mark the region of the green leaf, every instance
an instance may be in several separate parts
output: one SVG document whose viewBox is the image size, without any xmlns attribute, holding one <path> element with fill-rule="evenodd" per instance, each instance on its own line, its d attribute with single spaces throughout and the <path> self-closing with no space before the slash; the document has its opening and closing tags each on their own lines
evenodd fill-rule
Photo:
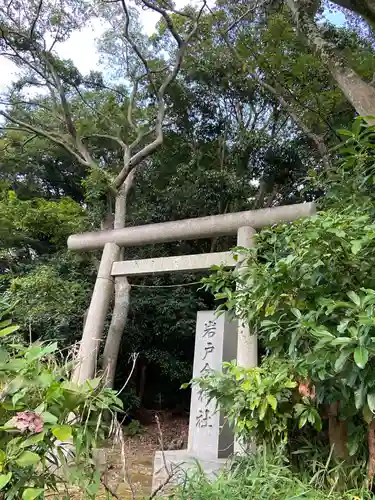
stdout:
<svg viewBox="0 0 375 500">
<path fill-rule="evenodd" d="M 42 417 L 44 423 L 50 424 L 54 424 L 57 423 L 58 419 L 56 416 L 47 411 L 43 412 L 42 412 L 40 416 Z"/>
<path fill-rule="evenodd" d="M 354 392 L 355 406 L 357 410 L 363 407 L 365 399 L 365 390 L 363 384 Z"/>
<path fill-rule="evenodd" d="M 335 338 L 333 334 L 328 331 L 325 327 L 321 326 L 322 327 L 314 327 L 312 330 L 312 334 L 317 337 L 320 338 L 325 338 L 330 339 L 330 338 L 334 339 Z"/>
<path fill-rule="evenodd" d="M 350 318 L 344 318 L 337 327 L 337 331 L 340 333 L 342 333 L 347 329 L 348 325 L 350 322 Z"/>
<path fill-rule="evenodd" d="M 65 441 L 69 440 L 72 436 L 72 430 L 70 426 L 68 425 L 58 425 L 60 426 L 56 426 L 52 427 L 52 432 L 55 437 L 59 440 L 61 441 Z"/>
<path fill-rule="evenodd" d="M 343 368 L 349 356 L 352 352 L 352 350 L 350 349 L 346 349 L 342 351 L 340 355 L 337 359 L 334 365 L 334 368 L 336 372 L 340 372 Z"/>
<path fill-rule="evenodd" d="M 288 380 L 284 383 L 284 387 L 287 388 L 295 388 L 298 384 L 298 383 L 292 380 Z"/>
<path fill-rule="evenodd" d="M 102 377 L 96 377 L 98 378 L 91 379 L 86 381 L 85 383 L 88 388 L 92 390 L 95 390 L 99 385 L 102 381 L 103 380 Z"/>
<path fill-rule="evenodd" d="M 40 488 L 27 488 L 23 491 L 22 498 L 24 500 L 33 500 L 40 496 L 40 495 L 44 493 L 44 489 Z"/>
<path fill-rule="evenodd" d="M 297 417 L 301 415 L 306 409 L 305 405 L 301 404 L 302 403 L 297 403 L 294 408 L 295 413 Z"/>
<path fill-rule="evenodd" d="M 261 404 L 259 412 L 259 419 L 262 421 L 264 419 L 267 409 L 268 405 L 268 401 L 265 399 L 264 399 Z"/>
<path fill-rule="evenodd" d="M 367 402 L 369 407 L 371 411 L 371 412 L 375 413 L 375 392 L 374 392 L 367 394 Z"/>
<path fill-rule="evenodd" d="M 0 330 L 0 337 L 3 337 L 13 333 L 13 332 L 17 331 L 20 327 L 18 325 L 14 325 Z"/>
<path fill-rule="evenodd" d="M 45 435 L 46 431 L 43 431 L 39 433 L 31 436 L 24 441 L 20 443 L 20 447 L 22 448 L 26 448 L 30 446 L 34 445 L 43 440 Z"/>
<path fill-rule="evenodd" d="M 352 240 L 351 251 L 354 255 L 358 254 L 362 247 L 362 241 L 360 240 L 354 240 L 353 242 Z"/>
<path fill-rule="evenodd" d="M 353 132 L 352 132 L 348 130 L 343 129 L 339 129 L 338 131 L 337 129 L 337 133 L 344 136 L 348 136 L 353 137 Z"/>
<path fill-rule="evenodd" d="M 25 451 L 17 458 L 16 462 L 18 466 L 23 467 L 33 466 L 39 463 L 40 459 L 40 456 L 36 453 L 29 451 Z"/>
<path fill-rule="evenodd" d="M 71 381 L 64 381 L 61 385 L 61 387 L 65 390 L 76 393 L 80 393 L 82 392 L 81 388 L 82 387 L 77 384 Z M 89 390 L 89 388 L 86 383 L 84 384 Z"/>
<path fill-rule="evenodd" d="M 352 301 L 355 305 L 356 304 L 359 308 L 361 304 L 360 297 L 353 291 L 349 291 L 347 294 L 348 296 Z"/>
<path fill-rule="evenodd" d="M 307 421 L 308 417 L 308 415 L 306 411 L 302 413 L 299 419 L 299 429 L 303 428 Z"/>
<path fill-rule="evenodd" d="M 322 428 L 322 421 L 320 415 L 316 411 L 314 423 L 315 429 L 319 432 L 321 432 Z"/>
<path fill-rule="evenodd" d="M 0 474 L 0 490 L 4 488 L 9 482 L 12 477 L 12 472 L 8 472 L 7 474 Z"/>
<path fill-rule="evenodd" d="M 335 346 L 338 345 L 343 345 L 351 343 L 354 340 L 349 337 L 339 337 L 333 340 L 332 339 L 331 345 Z"/>
<path fill-rule="evenodd" d="M 368 351 L 365 347 L 361 346 L 359 346 L 355 349 L 354 354 L 354 360 L 357 365 L 360 369 L 363 369 L 366 365 L 368 361 L 368 357 L 369 355 Z"/>
<path fill-rule="evenodd" d="M 301 319 L 302 315 L 300 311 L 301 310 L 299 310 L 295 308 L 291 308 L 291 311 L 293 314 L 297 319 Z"/>
<path fill-rule="evenodd" d="M 365 421 L 365 422 L 369 424 L 373 419 L 374 417 L 373 413 L 370 409 L 367 403 L 366 406 L 365 404 L 362 411 L 363 413 L 363 417 Z"/>
<path fill-rule="evenodd" d="M 357 439 L 352 439 L 348 441 L 347 446 L 349 454 L 351 457 L 355 455 L 358 450 L 359 446 L 359 440 Z"/>
<path fill-rule="evenodd" d="M 274 411 L 276 410 L 277 406 L 277 400 L 275 396 L 274 395 L 268 394 L 266 397 L 268 403 Z"/>
<path fill-rule="evenodd" d="M 261 323 L 261 325 L 262 327 L 271 326 L 273 327 L 278 324 L 273 321 L 269 320 L 264 320 Z"/>
</svg>

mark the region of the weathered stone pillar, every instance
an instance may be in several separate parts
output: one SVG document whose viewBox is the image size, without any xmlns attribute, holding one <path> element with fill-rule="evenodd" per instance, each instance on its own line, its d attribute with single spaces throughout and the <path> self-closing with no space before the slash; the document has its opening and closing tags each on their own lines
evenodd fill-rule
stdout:
<svg viewBox="0 0 375 500">
<path fill-rule="evenodd" d="M 257 336 L 251 333 L 248 325 L 246 321 L 239 320 L 238 327 L 237 359 L 237 365 L 246 368 L 256 367 L 258 363 L 258 347 Z M 237 246 L 242 247 L 251 248 L 255 246 L 254 237 L 256 230 L 250 226 L 239 227 L 237 234 Z M 239 439 L 235 439 L 234 449 L 235 453 L 240 454 L 244 453 L 245 449 L 249 447 Z M 239 273 L 246 262 L 244 257 L 240 255 L 238 260 L 239 268 Z"/>
<path fill-rule="evenodd" d="M 95 376 L 98 350 L 103 334 L 105 321 L 114 287 L 114 279 L 111 274 L 112 264 L 119 259 L 120 249 L 115 243 L 106 243 L 104 247 L 100 264 L 93 292 L 84 327 L 83 334 L 76 367 L 73 376 L 73 380 L 78 383 L 82 383 Z"/>
<path fill-rule="evenodd" d="M 238 328 L 237 360 L 237 365 L 246 368 L 257 366 L 258 362 L 257 349 L 257 337 L 254 335 L 250 335 L 249 327 L 246 322 L 240 321 Z M 254 235 L 256 234 L 256 230 L 251 227 L 240 227 L 237 234 L 237 246 L 242 247 L 251 248 L 255 246 L 254 239 Z M 239 263 L 239 272 L 241 272 L 241 266 L 245 264 L 243 256 L 239 256 L 238 265 Z"/>
</svg>

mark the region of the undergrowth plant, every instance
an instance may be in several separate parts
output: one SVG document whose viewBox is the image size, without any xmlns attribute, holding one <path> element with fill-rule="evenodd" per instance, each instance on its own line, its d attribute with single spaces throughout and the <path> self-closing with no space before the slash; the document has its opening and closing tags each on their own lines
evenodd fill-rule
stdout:
<svg viewBox="0 0 375 500">
<path fill-rule="evenodd" d="M 194 474 L 187 476 L 185 480 L 168 498 L 172 500 L 215 500 L 219 499 L 232 500 L 254 499 L 261 500 L 324 500 L 328 498 L 334 500 L 372 500 L 374 496 L 364 489 L 352 490 L 341 493 L 334 492 L 332 488 L 320 487 L 316 485 L 309 479 L 302 480 L 294 473 L 285 459 L 285 449 L 279 447 L 271 453 L 264 447 L 255 454 L 235 461 L 217 475 L 219 476 L 213 480 L 205 475 L 203 471 L 198 468 Z"/>
<path fill-rule="evenodd" d="M 90 380 L 80 386 L 69 381 L 70 367 L 58 362 L 58 344 L 33 344 L 26 346 L 19 342 L 12 342 L 9 336 L 18 329 L 9 319 L 4 319 L 8 311 L 4 311 L 1 318 L 0 331 L 0 496 L 5 499 L 21 498 L 29 500 L 44 496 L 47 491 L 58 494 L 59 488 L 74 485 L 81 487 L 85 495 L 94 498 L 100 486 L 100 473 L 97 469 L 93 456 L 93 451 L 98 441 L 104 437 L 106 427 L 104 421 L 103 412 L 121 411 L 122 404 L 114 391 L 102 387 L 100 378 Z"/>
</svg>

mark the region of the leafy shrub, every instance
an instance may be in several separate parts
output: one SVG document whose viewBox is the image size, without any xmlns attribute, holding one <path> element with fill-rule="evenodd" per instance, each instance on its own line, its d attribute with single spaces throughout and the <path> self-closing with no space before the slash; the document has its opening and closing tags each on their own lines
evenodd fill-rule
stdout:
<svg viewBox="0 0 375 500">
<path fill-rule="evenodd" d="M 256 249 L 235 249 L 247 258 L 247 267 L 229 272 L 220 268 L 216 274 L 205 280 L 206 285 L 223 304 L 218 308 L 230 310 L 249 324 L 252 331 L 258 335 L 265 355 L 259 369 L 245 370 L 230 366 L 222 375 L 210 376 L 200 382 L 210 395 L 216 397 L 223 404 L 236 427 L 261 440 L 282 434 L 287 427 L 287 421 L 294 418 L 301 429 L 311 424 L 320 432 L 323 422 L 327 422 L 329 440 L 336 456 L 343 459 L 355 455 L 360 463 L 364 452 L 369 461 L 368 475 L 371 482 L 375 472 L 375 381 L 373 375 L 375 368 L 375 231 L 372 187 L 375 181 L 375 161 L 372 144 L 375 136 L 375 127 L 363 128 L 358 120 L 352 130 L 346 133 L 350 138 L 344 149 L 344 160 L 335 168 L 327 183 L 329 191 L 322 205 L 326 209 L 314 217 L 262 230 L 256 237 Z M 290 366 L 289 378 L 299 384 L 294 391 L 279 378 L 280 366 Z M 353 194 L 348 200 L 348 184 Z M 368 441 L 368 451 L 360 444 Z M 237 406 L 231 409 L 227 398 Z"/>
<path fill-rule="evenodd" d="M 263 441 L 277 443 L 287 440 L 288 420 L 292 418 L 293 406 L 293 392 L 298 384 L 294 378 L 291 367 L 286 363 L 276 363 L 268 358 L 259 368 L 245 370 L 239 367 L 234 363 L 223 363 L 223 373 L 210 373 L 206 376 L 198 380 L 200 387 L 206 391 L 210 399 L 216 398 L 227 417 L 230 425 L 236 428 L 237 433 L 245 437 L 250 433 L 260 445 Z"/>
<path fill-rule="evenodd" d="M 52 339 L 71 344 L 78 339 L 72 337 L 72 330 L 82 328 L 83 320 L 82 312 L 86 306 L 88 285 L 82 280 L 70 279 L 59 274 L 55 265 L 40 265 L 24 276 L 19 276 L 11 280 L 9 288 L 6 293 L 7 300 L 14 305 L 14 316 L 21 325 L 29 329 L 34 338 Z"/>
<path fill-rule="evenodd" d="M 57 491 L 58 483 L 73 484 L 82 487 L 88 496 L 93 497 L 100 484 L 100 472 L 96 470 L 92 454 L 97 442 L 104 437 L 103 412 L 120 410 L 121 403 L 114 391 L 101 387 L 101 379 L 90 380 L 79 386 L 69 381 L 69 367 L 56 362 L 57 344 L 33 344 L 26 346 L 19 343 L 3 342 L 0 348 L 0 490 L 4 499 L 21 498 L 29 500 L 42 496 L 47 489 Z M 9 320 L 3 320 L 0 327 L 0 338 L 8 335 L 16 329 Z"/>
</svg>

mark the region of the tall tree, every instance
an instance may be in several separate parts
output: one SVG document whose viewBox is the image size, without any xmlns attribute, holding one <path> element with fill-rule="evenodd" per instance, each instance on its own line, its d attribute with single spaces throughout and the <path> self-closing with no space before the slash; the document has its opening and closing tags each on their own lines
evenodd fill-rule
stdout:
<svg viewBox="0 0 375 500">
<path fill-rule="evenodd" d="M 64 149 L 80 164 L 87 169 L 92 179 L 100 178 L 105 180 L 108 198 L 114 200 L 114 228 L 120 228 L 125 226 L 127 196 L 133 182 L 135 169 L 162 144 L 165 113 L 165 92 L 178 74 L 188 45 L 197 32 L 200 17 L 205 4 L 199 12 L 190 16 L 190 22 L 181 33 L 170 15 L 171 11 L 160 4 L 142 0 L 142 6 L 160 14 L 172 36 L 176 47 L 172 57 L 159 60 L 144 51 L 139 35 L 132 28 L 133 13 L 124 0 L 109 3 L 98 1 L 94 14 L 105 20 L 115 20 L 118 38 L 122 40 L 125 48 L 135 54 L 135 64 L 123 69 L 133 88 L 130 95 L 123 94 L 124 111 L 127 127 L 125 138 L 109 115 L 103 116 L 103 130 L 96 132 L 79 128 L 77 124 L 80 109 L 74 106 L 74 99 L 78 98 L 87 106 L 91 106 L 82 93 L 92 81 L 82 77 L 71 61 L 64 61 L 58 58 L 55 51 L 56 44 L 66 39 L 73 30 L 81 27 L 90 8 L 83 2 L 73 1 L 59 2 L 38 0 L 19 5 L 11 2 L 0 9 L 0 54 L 14 61 L 24 74 L 3 99 L 6 109 L 0 111 L 6 122 L 1 128 L 27 131 L 32 136 L 42 137 Z M 96 283 L 83 334 L 76 377 L 81 381 L 92 376 L 95 370 L 98 349 L 103 330 L 105 315 L 98 315 L 96 298 L 103 293 L 108 304 L 112 288 L 99 278 Z M 108 384 L 112 384 L 116 362 L 117 349 L 126 321 L 129 287 L 126 278 L 119 278 L 115 284 L 115 303 L 106 347 L 106 351 Z M 91 147 L 90 140 L 94 137 L 112 141 L 114 148 L 121 151 L 123 164 L 113 172 L 108 172 Z M 47 107 L 40 98 L 36 104 L 41 110 L 50 112 L 50 121 L 43 121 L 34 114 L 31 121 L 27 109 L 36 103 L 29 95 L 39 92 L 41 98 L 47 91 L 50 95 Z M 116 260 L 120 257 L 120 249 L 115 245 L 109 245 L 103 250 L 102 266 L 109 265 L 105 258 Z M 147 113 L 142 112 L 145 92 L 147 92 Z M 112 89 L 115 94 L 119 94 L 119 89 Z"/>
</svg>

